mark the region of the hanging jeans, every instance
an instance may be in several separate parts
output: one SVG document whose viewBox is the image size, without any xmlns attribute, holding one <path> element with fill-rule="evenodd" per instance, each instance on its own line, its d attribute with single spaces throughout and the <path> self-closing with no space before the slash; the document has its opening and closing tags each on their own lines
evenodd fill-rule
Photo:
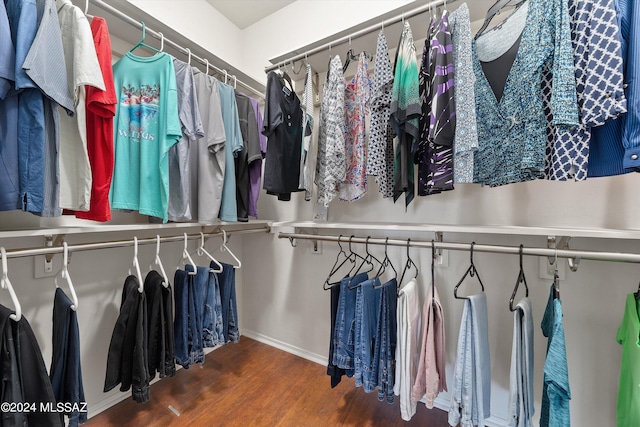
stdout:
<svg viewBox="0 0 640 427">
<path fill-rule="evenodd" d="M 80 355 L 79 330 L 76 312 L 71 309 L 72 302 L 61 288 L 56 288 L 53 311 L 53 351 L 50 375 L 55 401 L 80 405 L 85 399 L 82 378 Z M 87 421 L 87 412 L 72 411 L 59 414 L 62 423 L 66 414 L 69 418 L 69 427 L 75 427 Z"/>
<path fill-rule="evenodd" d="M 148 371 L 152 380 L 157 372 L 161 378 L 175 375 L 175 370 L 173 336 L 173 317 L 170 284 L 165 288 L 163 284 L 164 279 L 157 271 L 151 270 L 145 279 L 144 288 L 145 296 L 147 303 L 147 308 L 148 352 L 149 356 L 148 363 Z"/>
<path fill-rule="evenodd" d="M 381 296 L 380 281 L 376 278 L 367 280 L 361 283 L 357 290 L 356 296 L 355 311 L 354 361 L 355 383 L 356 387 L 363 386 L 364 391 L 368 393 L 373 391 L 378 384 L 378 363 L 374 356 L 379 337 L 376 332 Z"/>
<path fill-rule="evenodd" d="M 186 370 L 191 364 L 204 362 L 204 354 L 202 338 L 201 313 L 197 310 L 196 297 L 195 275 L 187 274 L 196 270 L 190 265 L 186 265 L 184 270 L 176 270 L 174 278 L 175 317 L 174 321 L 175 357 L 176 363 L 182 365 Z"/>
<path fill-rule="evenodd" d="M 330 305 L 331 327 L 329 347 L 329 355 L 327 369 L 327 375 L 329 375 L 331 379 L 331 388 L 335 388 L 341 381 L 342 377 L 346 373 L 345 370 L 340 368 L 333 364 L 334 344 L 335 327 L 340 293 L 340 283 L 334 283 L 330 289 L 330 298 L 331 300 Z"/>
<path fill-rule="evenodd" d="M 333 364 L 345 370 L 348 377 L 353 377 L 354 373 L 354 349 L 356 289 L 349 289 L 350 276 L 341 280 L 340 291 L 334 336 L 334 345 Z M 351 286 L 355 286 L 368 279 L 367 273 L 360 273 L 351 280 Z"/>
<path fill-rule="evenodd" d="M 216 274 L 220 289 L 222 318 L 223 324 L 223 334 L 224 342 L 232 342 L 237 343 L 239 340 L 239 330 L 237 314 L 235 283 L 235 270 L 231 264 L 221 263 L 223 267 L 223 271 Z"/>
<path fill-rule="evenodd" d="M 199 327 L 202 332 L 202 342 L 204 348 L 214 347 L 225 343 L 223 333 L 223 328 L 222 311 L 220 299 L 220 292 L 217 275 L 211 272 L 209 267 L 197 267 L 197 273 L 195 277 L 196 307 L 198 314 L 197 318 L 201 320 Z"/>
<path fill-rule="evenodd" d="M 394 400 L 394 395 L 393 391 L 395 383 L 395 359 L 397 340 L 397 282 L 395 278 L 387 282 L 383 287 L 380 301 L 377 328 L 378 339 L 374 354 L 374 359 L 377 366 L 377 372 L 378 398 L 381 402 L 386 398 L 387 402 L 391 404 Z"/>
</svg>

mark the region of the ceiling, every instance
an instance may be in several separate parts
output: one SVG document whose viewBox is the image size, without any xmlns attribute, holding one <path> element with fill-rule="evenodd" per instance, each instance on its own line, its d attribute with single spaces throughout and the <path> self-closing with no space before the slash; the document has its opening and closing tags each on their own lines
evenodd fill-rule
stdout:
<svg viewBox="0 0 640 427">
<path fill-rule="evenodd" d="M 277 11 L 294 2 L 296 0 L 205 0 L 210 4 L 239 28 L 243 29 L 251 25 L 265 17 Z"/>
</svg>

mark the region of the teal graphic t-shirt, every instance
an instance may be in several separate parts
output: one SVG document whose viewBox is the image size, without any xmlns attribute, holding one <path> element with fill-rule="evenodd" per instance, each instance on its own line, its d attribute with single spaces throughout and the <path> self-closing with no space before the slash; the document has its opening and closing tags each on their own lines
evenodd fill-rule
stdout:
<svg viewBox="0 0 640 427">
<path fill-rule="evenodd" d="M 150 57 L 141 57 L 128 53 L 113 66 L 115 88 L 118 92 L 118 102 L 116 110 L 114 138 L 115 164 L 110 193 L 111 209 L 134 210 L 146 215 L 162 218 L 165 223 L 168 219 L 169 174 L 168 169 L 168 151 L 182 137 L 178 113 L 176 80 L 172 59 L 167 53 L 160 53 Z"/>
</svg>

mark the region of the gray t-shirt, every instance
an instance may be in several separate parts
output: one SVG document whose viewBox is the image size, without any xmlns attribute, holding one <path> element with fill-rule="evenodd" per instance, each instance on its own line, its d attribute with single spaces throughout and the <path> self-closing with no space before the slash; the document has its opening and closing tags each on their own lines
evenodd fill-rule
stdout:
<svg viewBox="0 0 640 427">
<path fill-rule="evenodd" d="M 198 222 L 210 223 L 217 221 L 221 203 L 225 169 L 225 148 L 226 137 L 222 115 L 220 99 L 217 80 L 205 74 L 196 68 L 192 68 L 196 91 L 197 101 L 205 136 L 197 140 L 196 149 L 190 149 L 190 178 L 191 182 L 190 207 L 193 216 L 197 215 Z"/>
<path fill-rule="evenodd" d="M 190 208 L 191 191 L 190 176 L 190 152 L 192 145 L 205 135 L 199 109 L 195 84 L 192 70 L 189 65 L 173 57 L 173 62 L 176 75 L 178 102 L 178 111 L 181 124 L 182 136 L 178 143 L 169 150 L 169 189 L 168 220 L 173 221 L 190 221 L 192 217 L 192 212 Z"/>
</svg>

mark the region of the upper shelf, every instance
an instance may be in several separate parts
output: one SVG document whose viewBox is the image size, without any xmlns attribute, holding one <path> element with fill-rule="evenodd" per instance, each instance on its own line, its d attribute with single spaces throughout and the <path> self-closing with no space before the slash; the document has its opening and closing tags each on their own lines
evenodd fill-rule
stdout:
<svg viewBox="0 0 640 427">
<path fill-rule="evenodd" d="M 279 228 L 297 228 L 323 230 L 350 230 L 373 231 L 388 231 L 422 233 L 432 233 L 436 232 L 470 234 L 516 235 L 521 236 L 540 236 L 573 237 L 615 239 L 626 239 L 633 240 L 640 239 L 640 230 L 599 229 L 593 228 L 576 228 L 509 226 L 481 226 L 459 225 L 415 224 L 404 224 L 361 222 L 355 223 L 341 222 L 288 221 L 290 222 L 275 222 L 271 224 L 272 229 Z"/>
</svg>

